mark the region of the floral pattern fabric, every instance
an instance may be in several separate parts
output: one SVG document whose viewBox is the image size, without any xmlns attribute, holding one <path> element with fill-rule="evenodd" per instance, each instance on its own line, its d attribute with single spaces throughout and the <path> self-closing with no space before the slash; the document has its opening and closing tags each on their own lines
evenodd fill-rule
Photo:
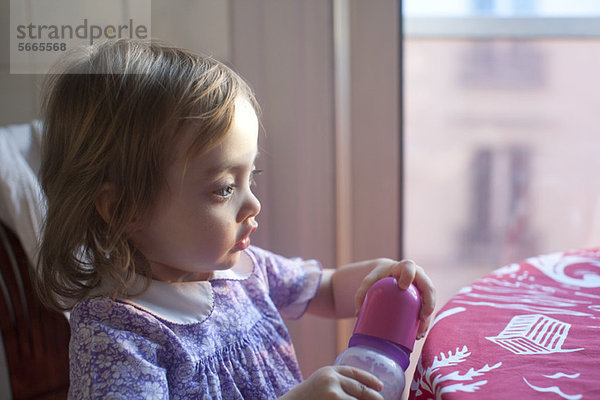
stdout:
<svg viewBox="0 0 600 400">
<path fill-rule="evenodd" d="M 204 283 L 210 290 L 203 295 L 208 306 L 206 318 L 197 318 L 196 322 L 181 323 L 130 302 L 99 297 L 89 298 L 79 303 L 71 313 L 72 336 L 70 345 L 71 375 L 69 399 L 275 399 L 287 392 L 302 380 L 292 343 L 280 313 L 291 318 L 301 317 L 320 284 L 321 267 L 317 262 L 285 258 L 255 247 L 250 247 L 245 253 L 253 263 L 253 270 L 247 276 L 216 278 Z M 195 290 L 196 286 L 192 284 L 172 290 Z"/>
</svg>

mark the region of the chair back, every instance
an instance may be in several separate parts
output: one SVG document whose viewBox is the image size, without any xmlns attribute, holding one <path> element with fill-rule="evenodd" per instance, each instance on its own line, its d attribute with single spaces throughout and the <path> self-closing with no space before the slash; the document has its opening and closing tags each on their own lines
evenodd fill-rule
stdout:
<svg viewBox="0 0 600 400">
<path fill-rule="evenodd" d="M 70 337 L 70 327 L 64 315 L 47 309 L 40 303 L 33 289 L 32 276 L 32 267 L 18 239 L 10 229 L 0 222 L 0 326 L 11 385 L 13 399 L 66 399 L 68 390 L 69 378 L 68 345 Z"/>
</svg>

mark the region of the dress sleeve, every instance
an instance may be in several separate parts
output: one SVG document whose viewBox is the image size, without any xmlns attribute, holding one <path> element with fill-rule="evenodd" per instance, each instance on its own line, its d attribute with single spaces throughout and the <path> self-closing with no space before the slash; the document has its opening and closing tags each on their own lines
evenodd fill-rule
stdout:
<svg viewBox="0 0 600 400">
<path fill-rule="evenodd" d="M 110 326 L 92 317 L 86 307 L 78 307 L 71 315 L 71 325 L 72 333 L 70 347 L 70 380 L 69 399 L 102 399 L 106 398 L 117 399 L 168 399 L 168 385 L 165 369 L 160 367 L 157 362 L 159 345 L 145 337 L 112 324 Z"/>
<path fill-rule="evenodd" d="M 283 317 L 290 319 L 296 319 L 301 317 L 307 309 L 309 303 L 316 295 L 321 281 L 322 273 L 322 266 L 317 260 L 304 260 L 300 258 L 286 258 L 258 248 L 253 248 L 254 252 L 257 257 L 259 266 L 264 269 L 269 289 L 269 295 Z"/>
</svg>

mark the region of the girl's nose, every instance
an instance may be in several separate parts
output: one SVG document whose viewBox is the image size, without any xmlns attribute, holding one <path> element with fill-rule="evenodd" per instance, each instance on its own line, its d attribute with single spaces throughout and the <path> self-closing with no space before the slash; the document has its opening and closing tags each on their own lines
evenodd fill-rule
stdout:
<svg viewBox="0 0 600 400">
<path fill-rule="evenodd" d="M 241 209 L 238 215 L 238 222 L 242 222 L 249 218 L 255 217 L 260 213 L 261 207 L 261 203 L 251 190 L 249 190 Z"/>
</svg>

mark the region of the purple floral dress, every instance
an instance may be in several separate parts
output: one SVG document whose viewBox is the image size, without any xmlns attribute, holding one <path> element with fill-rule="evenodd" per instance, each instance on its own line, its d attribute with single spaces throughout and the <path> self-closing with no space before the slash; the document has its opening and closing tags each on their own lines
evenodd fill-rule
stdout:
<svg viewBox="0 0 600 400">
<path fill-rule="evenodd" d="M 80 302 L 71 313 L 70 375 L 71 373 L 70 399 L 275 399 L 287 392 L 302 380 L 292 343 L 282 318 L 299 318 L 320 286 L 321 266 L 315 261 L 284 258 L 252 246 L 243 253 L 239 264 L 230 271 L 217 271 L 210 281 L 172 283 L 153 281 L 148 291 L 138 297 L 112 301 L 105 297 L 93 297 Z"/>
</svg>

